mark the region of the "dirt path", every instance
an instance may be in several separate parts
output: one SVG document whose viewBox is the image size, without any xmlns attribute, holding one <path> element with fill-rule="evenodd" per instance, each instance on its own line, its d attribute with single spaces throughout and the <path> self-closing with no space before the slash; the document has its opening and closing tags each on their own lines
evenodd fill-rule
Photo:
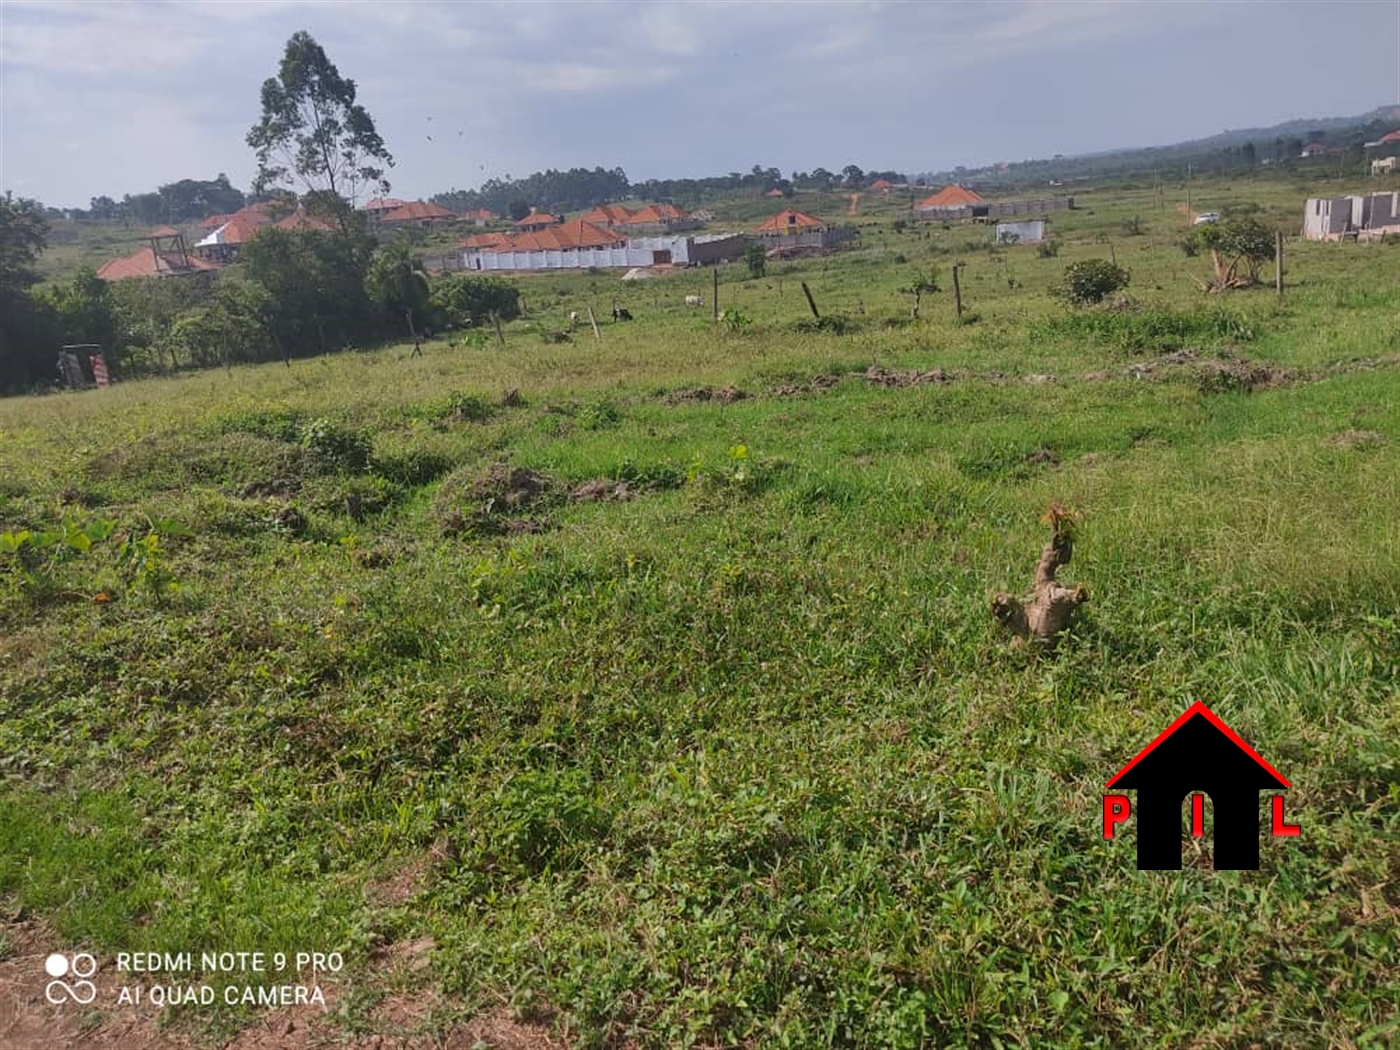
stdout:
<svg viewBox="0 0 1400 1050">
<path fill-rule="evenodd" d="M 860 197 L 860 193 L 852 193 L 850 196 L 850 202 L 847 213 L 848 216 L 856 216 L 858 203 Z"/>
</svg>

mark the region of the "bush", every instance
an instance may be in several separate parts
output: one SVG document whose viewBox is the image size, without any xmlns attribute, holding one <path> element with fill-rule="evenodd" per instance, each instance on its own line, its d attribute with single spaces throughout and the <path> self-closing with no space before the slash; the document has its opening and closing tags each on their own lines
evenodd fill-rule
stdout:
<svg viewBox="0 0 1400 1050">
<path fill-rule="evenodd" d="M 1131 277 L 1127 270 L 1105 259 L 1089 259 L 1071 263 L 1065 269 L 1062 282 L 1050 292 L 1055 297 L 1072 306 L 1090 305 L 1100 302 L 1109 295 L 1127 287 Z"/>
<path fill-rule="evenodd" d="M 325 471 L 363 472 L 368 465 L 372 451 L 372 441 L 367 435 L 359 431 L 341 426 L 329 420 L 323 418 L 313 420 L 306 425 L 302 433 L 302 444 Z"/>
<path fill-rule="evenodd" d="M 1056 258 L 1060 249 L 1060 243 L 1052 238 L 1039 243 L 1037 250 L 1037 254 L 1039 258 Z"/>
<path fill-rule="evenodd" d="M 455 274 L 438 279 L 431 292 L 431 305 L 450 325 L 482 324 L 494 313 L 505 322 L 520 317 L 519 288 L 500 277 Z"/>
<path fill-rule="evenodd" d="M 766 253 L 763 245 L 756 243 L 748 246 L 745 252 L 744 258 L 751 278 L 761 278 L 765 276 L 766 270 Z"/>
</svg>

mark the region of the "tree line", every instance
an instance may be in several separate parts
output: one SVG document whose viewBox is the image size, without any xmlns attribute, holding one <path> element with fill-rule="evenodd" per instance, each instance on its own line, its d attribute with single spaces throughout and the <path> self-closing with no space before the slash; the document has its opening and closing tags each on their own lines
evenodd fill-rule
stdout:
<svg viewBox="0 0 1400 1050">
<path fill-rule="evenodd" d="M 107 283 L 87 268 L 66 283 L 40 288 L 36 263 L 46 246 L 48 227 L 42 204 L 8 196 L 0 199 L 0 393 L 12 394 L 50 386 L 57 381 L 57 352 L 62 345 L 98 344 L 112 373 L 122 378 L 192 368 L 281 360 L 378 344 L 407 335 L 416 340 L 425 328 L 439 331 L 483 324 L 493 315 L 507 321 L 519 315 L 519 289 L 501 278 L 454 273 L 430 279 L 409 245 L 400 239 L 378 248 L 362 217 L 346 209 L 344 223 L 329 230 L 288 231 L 268 226 L 243 246 L 237 261 L 223 270 Z"/>
</svg>

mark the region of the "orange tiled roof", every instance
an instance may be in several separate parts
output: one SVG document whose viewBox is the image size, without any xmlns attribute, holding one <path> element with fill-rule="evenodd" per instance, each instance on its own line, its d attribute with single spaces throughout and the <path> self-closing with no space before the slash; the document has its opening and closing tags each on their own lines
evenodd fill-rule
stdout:
<svg viewBox="0 0 1400 1050">
<path fill-rule="evenodd" d="M 296 210 L 275 224 L 277 229 L 294 230 L 331 231 L 335 228 L 329 223 L 322 219 L 312 216 L 306 212 L 304 208 L 299 206 Z"/>
<path fill-rule="evenodd" d="M 885 179 L 880 179 L 871 183 L 868 188 L 871 190 L 887 190 L 893 188 L 893 183 Z"/>
<path fill-rule="evenodd" d="M 524 229 L 548 226 L 557 224 L 557 216 L 546 212 L 535 212 L 517 221 L 516 225 Z"/>
<path fill-rule="evenodd" d="M 634 213 L 628 221 L 633 224 L 661 223 L 684 219 L 688 217 L 684 211 L 671 204 L 665 203 L 659 203 L 646 206 Z"/>
<path fill-rule="evenodd" d="M 202 220 L 200 224 L 201 228 L 209 230 L 215 229 L 227 222 L 232 217 L 231 213 L 212 215 Z"/>
<path fill-rule="evenodd" d="M 511 239 L 506 235 L 498 232 L 471 235 L 460 242 L 459 247 L 467 248 L 492 249 L 504 247 L 508 248 Z"/>
<path fill-rule="evenodd" d="M 791 230 L 797 230 L 821 227 L 826 226 L 822 220 L 794 210 L 789 209 L 779 213 L 763 223 L 758 228 L 758 232 L 787 232 Z"/>
<path fill-rule="evenodd" d="M 634 220 L 634 213 L 622 205 L 613 205 L 609 204 L 596 207 L 580 216 L 581 220 L 597 225 L 620 225 Z"/>
<path fill-rule="evenodd" d="M 1389 133 L 1383 136 L 1378 141 L 1383 144 L 1400 143 L 1400 129 Z"/>
<path fill-rule="evenodd" d="M 413 201 L 382 213 L 380 217 L 381 221 L 387 224 L 415 221 L 443 221 L 457 219 L 456 213 L 438 205 L 422 201 Z"/>
<path fill-rule="evenodd" d="M 99 278 L 108 282 L 144 277 L 164 277 L 220 269 L 219 264 L 192 255 L 188 255 L 188 266 L 184 256 L 175 252 L 156 253 L 149 245 L 130 255 L 108 261 L 96 272 Z"/>
<path fill-rule="evenodd" d="M 920 202 L 916 207 L 921 209 L 944 208 L 956 208 L 983 202 L 983 198 L 975 192 L 959 185 L 951 185 Z"/>
<path fill-rule="evenodd" d="M 467 238 L 461 246 L 486 251 L 550 251 L 615 246 L 625 244 L 625 237 L 614 231 L 602 228 L 581 218 L 559 225 L 509 236 L 501 234 L 482 234 Z"/>
</svg>

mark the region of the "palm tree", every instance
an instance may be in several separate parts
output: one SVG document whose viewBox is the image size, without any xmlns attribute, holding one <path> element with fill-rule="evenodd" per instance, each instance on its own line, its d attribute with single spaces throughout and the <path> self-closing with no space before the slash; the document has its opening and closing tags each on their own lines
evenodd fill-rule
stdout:
<svg viewBox="0 0 1400 1050">
<path fill-rule="evenodd" d="M 415 321 L 415 313 L 422 315 L 427 309 L 429 297 L 428 280 L 420 259 L 415 257 L 406 241 L 396 241 L 382 249 L 374 259 L 367 280 L 367 289 L 372 300 L 387 312 L 402 313 L 414 344 L 414 355 L 421 355 L 421 345 Z"/>
</svg>

